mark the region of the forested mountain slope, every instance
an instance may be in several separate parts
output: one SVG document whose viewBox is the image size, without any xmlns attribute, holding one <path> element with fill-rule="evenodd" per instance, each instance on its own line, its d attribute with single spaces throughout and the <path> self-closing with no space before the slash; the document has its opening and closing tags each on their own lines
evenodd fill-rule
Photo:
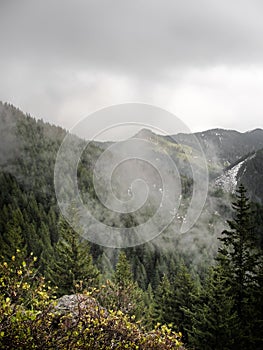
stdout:
<svg viewBox="0 0 263 350">
<path fill-rule="evenodd" d="M 77 236 L 60 214 L 54 188 L 54 168 L 58 150 L 67 132 L 61 128 L 30 117 L 11 105 L 0 103 L 0 255 L 3 259 L 12 261 L 18 250 L 27 256 L 37 256 L 36 269 L 53 283 L 59 285 L 58 295 L 75 292 L 73 285 L 77 282 L 78 288 L 90 286 L 96 289 L 103 282 L 103 287 L 98 297 L 106 307 L 121 310 L 129 315 L 135 314 L 136 319 L 144 318 L 145 327 L 151 327 L 158 321 L 165 323 L 174 323 L 174 330 L 183 332 L 183 340 L 199 349 L 217 349 L 213 346 L 201 347 L 202 336 L 207 337 L 211 335 L 205 335 L 206 321 L 201 319 L 200 310 L 196 310 L 194 304 L 200 306 L 204 300 L 212 303 L 218 292 L 222 297 L 225 292 L 220 281 L 225 281 L 226 276 L 217 270 L 210 276 L 209 271 L 217 254 L 220 243 L 217 239 L 228 225 L 226 220 L 231 218 L 233 214 L 231 203 L 236 185 L 244 184 L 247 188 L 250 196 L 255 203 L 251 204 L 254 211 L 251 219 L 253 223 L 256 249 L 262 248 L 263 236 L 263 182 L 263 131 L 259 129 L 245 133 L 217 129 L 195 134 L 201 145 L 207 158 L 210 183 L 207 199 L 200 218 L 188 233 L 180 235 L 177 224 L 172 223 L 160 236 L 147 243 L 135 247 L 122 250 L 104 247 L 88 242 Z M 148 130 L 141 130 L 135 137 L 154 141 L 156 148 L 150 151 L 155 160 L 163 164 L 166 154 L 170 155 L 178 169 L 182 185 L 182 210 L 177 213 L 177 222 L 182 222 L 193 192 L 193 180 L 189 160 L 199 166 L 198 153 L 191 142 L 192 137 L 186 134 L 179 134 L 171 137 L 157 135 Z M 82 155 L 78 169 L 78 181 L 80 190 L 83 194 L 83 201 L 90 202 L 99 218 L 103 223 L 127 227 L 139 224 L 135 214 L 121 215 L 113 218 L 101 204 L 94 188 L 93 179 L 94 164 L 109 143 L 91 142 Z M 227 316 L 232 310 L 232 300 L 230 295 L 227 304 L 221 303 L 220 313 Z M 159 196 L 161 188 L 158 182 L 158 177 L 152 177 L 149 185 Z M 203 333 L 199 336 L 194 337 L 194 327 L 200 327 Z M 149 207 L 141 217 L 144 221 L 151 212 Z M 236 327 L 232 313 L 226 323 L 232 321 Z M 227 343 L 229 334 L 222 335 Z M 233 349 L 229 342 L 225 349 Z M 72 135 L 72 139 L 85 142 Z M 250 265 L 245 267 L 250 275 Z M 147 168 L 141 167 L 147 176 Z M 250 328 L 244 325 L 245 329 L 252 332 Z M 213 337 L 211 344 L 217 343 Z M 258 339 L 252 341 L 258 344 Z"/>
<path fill-rule="evenodd" d="M 21 230 L 35 239 L 24 237 L 31 250 L 39 256 L 44 249 L 51 249 L 58 239 L 58 234 L 55 222 L 59 216 L 54 189 L 54 166 L 58 150 L 67 132 L 61 128 L 44 122 L 25 115 L 18 109 L 10 105 L 0 103 L 0 114 L 1 154 L 0 158 L 2 174 L 1 181 L 2 193 L 18 193 L 1 197 L 1 208 L 9 206 L 14 210 L 21 210 L 25 217 L 19 219 L 27 221 L 29 216 L 30 230 Z M 174 245 L 179 247 L 175 260 L 188 257 L 188 264 L 200 264 L 200 251 L 210 261 L 217 246 L 216 238 L 223 227 L 225 218 L 230 217 L 228 194 L 218 196 L 218 191 L 212 182 L 206 206 L 200 219 L 190 233 L 183 237 L 173 234 L 173 226 L 162 236 L 142 247 L 134 248 L 127 251 L 128 255 L 134 256 L 134 250 L 138 252 L 134 266 L 135 272 L 149 266 L 146 272 L 146 280 L 142 283 L 147 285 L 149 280 L 153 283 L 158 283 L 159 277 L 166 269 L 166 254 L 160 254 L 159 248 L 169 250 Z M 221 130 L 217 129 L 195 134 L 207 154 L 217 146 L 216 154 L 219 158 L 208 159 L 208 167 L 210 174 L 214 175 L 214 169 L 224 171 L 219 165 L 246 155 L 242 152 L 250 152 L 261 147 L 263 143 L 262 130 L 257 130 L 243 134 L 232 131 Z M 191 138 L 185 134 L 180 134 L 170 138 L 157 135 L 148 130 L 143 130 L 135 137 L 155 140 L 159 146 L 155 157 L 162 158 L 162 154 L 166 152 L 171 155 L 181 174 L 182 187 L 186 205 L 192 193 L 192 180 L 189 165 L 189 157 L 193 159 L 193 154 L 190 143 Z M 83 192 L 88 192 L 101 212 L 101 216 L 107 221 L 107 212 L 99 205 L 92 183 L 92 174 L 94 163 L 107 144 L 96 143 L 90 143 L 83 156 L 79 168 L 79 184 Z M 259 150 L 250 160 L 245 172 L 241 166 L 236 183 L 244 182 L 253 198 L 261 200 L 262 188 L 261 182 L 262 171 Z M 95 259 L 107 255 L 113 265 L 116 261 L 116 254 L 111 250 L 92 245 L 92 249 Z M 119 217 L 119 221 L 125 226 L 133 217 Z M 4 232 L 8 221 L 5 218 L 2 227 Z M 147 250 L 154 251 L 154 255 L 140 252 Z M 5 210 L 12 218 L 11 210 Z M 153 268 L 156 276 L 151 276 Z M 210 233 L 204 234 L 204 229 Z M 49 242 L 43 244 L 43 239 Z M 41 220 L 42 215 L 45 219 Z"/>
</svg>

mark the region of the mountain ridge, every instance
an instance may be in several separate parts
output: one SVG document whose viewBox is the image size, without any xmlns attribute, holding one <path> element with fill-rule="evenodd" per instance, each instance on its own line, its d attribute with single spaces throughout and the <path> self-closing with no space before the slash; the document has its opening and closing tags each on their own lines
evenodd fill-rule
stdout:
<svg viewBox="0 0 263 350">
<path fill-rule="evenodd" d="M 263 203 L 263 191 L 259 190 L 262 186 L 260 182 L 262 181 L 261 175 L 263 171 L 260 166 L 262 160 L 260 150 L 263 149 L 263 129 L 259 128 L 243 132 L 219 128 L 216 128 L 191 134 L 179 133 L 175 135 L 159 135 L 148 129 L 142 129 L 132 137 L 147 139 L 160 146 L 160 150 L 164 149 L 173 157 L 179 160 L 179 166 L 186 169 L 185 174 L 189 175 L 186 165 L 187 155 L 191 160 L 192 154 L 192 150 L 195 146 L 193 138 L 197 139 L 201 146 L 207 159 L 211 180 L 217 179 L 223 176 L 242 161 L 244 161 L 238 170 L 235 181 L 237 184 L 244 183 L 248 188 L 251 195 L 254 200 Z M 10 169 L 15 160 L 25 147 L 24 141 L 18 135 L 15 128 L 20 125 L 21 121 L 26 121 L 34 126 L 50 144 L 49 148 L 57 149 L 67 133 L 67 131 L 59 126 L 45 122 L 41 119 L 37 119 L 25 114 L 19 109 L 10 104 L 0 102 L 0 114 L 1 118 L 0 129 L 1 144 L 0 163 L 1 166 Z M 93 145 L 102 151 L 113 142 L 103 142 L 95 141 Z M 29 141 L 41 144 L 41 139 Z M 250 156 L 255 154 L 255 160 Z M 254 181 L 250 180 L 254 175 Z M 217 180 L 217 186 L 221 181 Z M 24 125 L 22 129 L 28 127 Z"/>
<path fill-rule="evenodd" d="M 2 105 L 0 112 L 1 150 L 2 160 L 0 164 L 0 171 L 6 173 L 11 173 L 16 181 L 2 179 L 3 187 L 7 187 L 6 182 L 12 182 L 13 194 L 17 191 L 17 186 L 21 187 L 21 196 L 18 200 L 22 208 L 26 207 L 33 213 L 30 217 L 31 223 L 25 230 L 26 239 L 33 252 L 40 256 L 47 243 L 43 243 L 43 247 L 39 247 L 38 240 L 48 236 L 43 233 L 46 229 L 41 226 L 41 221 L 38 217 L 38 212 L 42 212 L 44 207 L 45 212 L 42 216 L 47 218 L 51 245 L 56 244 L 58 234 L 55 224 L 59 214 L 54 188 L 54 168 L 57 153 L 67 131 L 60 127 L 51 125 L 24 114 L 18 109 L 9 105 Z M 214 159 L 208 159 L 210 186 L 206 205 L 203 211 L 203 216 L 189 234 L 178 237 L 174 234 L 177 228 L 170 226 L 165 238 L 158 238 L 152 245 L 161 246 L 165 249 L 175 245 L 179 247 L 191 265 L 195 267 L 202 265 L 202 259 L 195 251 L 204 249 L 207 245 L 206 256 L 210 259 L 216 249 L 218 233 L 224 229 L 225 221 L 231 214 L 229 193 L 222 194 L 214 185 L 212 180 L 223 173 L 225 168 L 230 162 L 224 165 L 222 159 L 216 155 Z M 180 220 L 184 220 L 185 209 L 188 205 L 193 192 L 193 183 L 188 159 L 196 161 L 197 154 L 186 141 L 191 140 L 191 135 L 181 137 L 181 143 L 174 141 L 173 137 L 160 135 L 147 131 L 146 136 L 150 136 L 157 140 L 156 157 L 161 157 L 163 153 L 167 153 L 173 159 L 180 172 L 182 185 L 182 211 L 177 213 Z M 95 162 L 107 146 L 108 143 L 90 142 L 89 147 L 80 161 L 78 171 L 80 178 L 79 184 L 81 194 L 86 192 L 90 195 L 89 199 L 95 203 L 98 199 L 94 190 L 92 172 Z M 263 196 L 258 189 L 262 187 L 260 162 L 261 152 L 250 162 L 246 169 L 240 166 L 239 170 L 243 177 L 236 180 L 240 181 L 245 180 L 253 199 L 260 203 Z M 94 206 L 100 220 L 112 223 L 112 218 L 106 214 L 103 208 Z M 209 151 L 210 138 L 213 148 L 213 137 L 219 138 L 218 131 L 207 131 L 206 146 Z M 3 206 L 6 200 L 16 208 L 17 204 L 13 198 L 14 196 L 3 190 Z M 242 148 L 246 151 L 252 141 L 254 149 L 260 148 L 262 142 L 250 137 L 248 146 Z M 136 218 L 130 217 L 121 218 L 123 225 L 133 225 Z M 100 248 L 92 246 L 93 255 L 96 259 L 101 252 Z M 255 130 L 251 135 L 257 134 L 261 136 L 261 130 Z M 238 162 L 238 156 L 233 156 L 234 161 Z M 2 228 L 6 225 L 7 220 L 5 217 Z M 251 181 L 251 176 L 255 176 L 256 181 Z M 244 156 L 240 149 L 238 155 Z M 31 199 L 35 197 L 38 205 Z M 113 255 L 111 262 L 115 261 Z M 188 247 L 186 252 L 183 247 Z M 33 225 L 35 231 L 33 235 Z"/>
</svg>

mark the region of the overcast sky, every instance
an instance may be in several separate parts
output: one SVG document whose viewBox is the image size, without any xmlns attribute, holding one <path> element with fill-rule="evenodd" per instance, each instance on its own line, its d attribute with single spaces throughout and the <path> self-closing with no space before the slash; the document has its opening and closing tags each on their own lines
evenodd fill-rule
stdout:
<svg viewBox="0 0 263 350">
<path fill-rule="evenodd" d="M 0 0 L 0 100 L 11 103 L 34 116 L 63 126 L 69 129 L 79 120 L 96 110 L 110 105 L 128 102 L 141 102 L 155 105 L 175 114 L 187 124 L 192 131 L 199 131 L 215 127 L 230 128 L 244 131 L 263 126 L 263 1 L 259 0 L 179 0 L 117 0 Z"/>
</svg>

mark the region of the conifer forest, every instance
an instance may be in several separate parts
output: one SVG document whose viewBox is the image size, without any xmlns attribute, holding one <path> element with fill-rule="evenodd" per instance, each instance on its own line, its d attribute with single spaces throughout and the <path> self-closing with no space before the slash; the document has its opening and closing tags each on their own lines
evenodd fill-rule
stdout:
<svg viewBox="0 0 263 350">
<path fill-rule="evenodd" d="M 192 228 L 184 234 L 177 234 L 177 226 L 172 223 L 159 235 L 141 244 L 119 248 L 104 246 L 88 239 L 67 222 L 58 205 L 54 185 L 54 170 L 57 154 L 67 131 L 60 127 L 35 119 L 9 104 L 0 103 L 0 349 L 134 349 L 261 350 L 263 345 L 263 130 L 258 129 L 245 134 L 224 130 L 210 130 L 196 135 L 204 150 L 208 163 L 209 183 L 208 194 L 200 217 Z M 93 181 L 93 165 L 108 146 L 107 142 L 93 141 L 85 149 L 78 164 L 78 183 L 84 203 L 92 203 L 93 214 L 107 226 L 127 228 L 138 225 L 152 215 L 152 206 L 147 207 L 137 216 L 133 213 L 122 214 L 113 217 L 100 202 Z M 155 151 L 155 157 L 162 158 L 165 152 L 175 159 L 181 172 L 182 194 L 183 203 L 189 204 L 193 189 L 193 180 L 185 164 L 184 154 L 190 157 L 194 150 L 186 135 L 179 134 L 176 143 L 171 138 L 155 134 L 148 130 L 142 130 L 137 137 L 153 139 L 159 148 Z M 240 165 L 235 175 L 235 188 L 229 191 L 229 175 L 236 165 Z M 78 208 L 73 203 L 68 209 L 77 224 L 79 219 Z M 178 221 L 184 217 L 184 208 L 178 213 Z M 217 144 L 218 133 L 222 139 L 222 144 Z M 114 186 L 123 186 L 117 181 Z"/>
</svg>

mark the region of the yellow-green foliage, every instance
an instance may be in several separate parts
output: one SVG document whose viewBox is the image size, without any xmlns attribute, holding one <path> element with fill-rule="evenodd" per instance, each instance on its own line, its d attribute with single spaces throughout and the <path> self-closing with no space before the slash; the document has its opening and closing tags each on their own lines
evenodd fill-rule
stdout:
<svg viewBox="0 0 263 350">
<path fill-rule="evenodd" d="M 166 326 L 158 324 L 153 331 L 147 331 L 142 328 L 129 316 L 124 314 L 120 311 L 108 311 L 102 308 L 96 300 L 89 295 L 89 299 L 93 302 L 88 302 L 84 308 L 82 304 L 77 305 L 77 311 L 74 315 L 69 312 L 61 313 L 56 307 L 56 302 L 52 296 L 52 290 L 42 277 L 38 277 L 37 272 L 34 268 L 35 257 L 31 256 L 28 260 L 23 260 L 18 251 L 17 256 L 13 256 L 11 261 L 0 262 L 0 349 L 7 349 L 106 349 L 154 349 L 158 350 L 167 349 L 183 349 L 181 341 L 181 335 L 174 332 Z"/>
</svg>

